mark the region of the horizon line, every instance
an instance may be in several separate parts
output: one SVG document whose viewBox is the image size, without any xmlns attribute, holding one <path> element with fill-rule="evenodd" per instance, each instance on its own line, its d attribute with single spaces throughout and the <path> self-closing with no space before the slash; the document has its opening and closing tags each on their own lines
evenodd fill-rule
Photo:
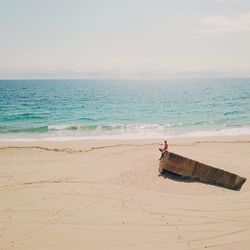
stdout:
<svg viewBox="0 0 250 250">
<path fill-rule="evenodd" d="M 160 80 L 177 79 L 181 79 L 185 78 L 190 79 L 205 79 L 224 78 L 230 79 L 233 78 L 250 78 L 250 75 L 229 75 L 231 76 L 223 75 L 211 76 L 203 75 L 205 76 L 199 75 L 190 76 L 178 75 L 174 75 L 176 76 L 158 77 L 79 77 L 81 78 L 73 77 L 56 77 L 50 78 L 44 77 L 46 78 L 41 77 L 29 78 L 30 77 L 10 78 L 1 78 L 0 76 L 0 81 L 9 80 Z"/>
</svg>

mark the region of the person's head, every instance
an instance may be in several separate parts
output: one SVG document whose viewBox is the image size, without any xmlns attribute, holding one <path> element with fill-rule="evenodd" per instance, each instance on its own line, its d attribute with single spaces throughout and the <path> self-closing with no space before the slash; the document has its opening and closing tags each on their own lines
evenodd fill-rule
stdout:
<svg viewBox="0 0 250 250">
<path fill-rule="evenodd" d="M 167 140 L 165 140 L 164 143 L 167 144 Z"/>
</svg>

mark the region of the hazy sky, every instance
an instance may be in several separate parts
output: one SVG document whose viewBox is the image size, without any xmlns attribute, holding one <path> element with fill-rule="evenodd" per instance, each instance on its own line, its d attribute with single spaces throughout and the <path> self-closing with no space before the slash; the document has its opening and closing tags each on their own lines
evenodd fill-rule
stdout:
<svg viewBox="0 0 250 250">
<path fill-rule="evenodd" d="M 224 75 L 229 76 L 250 75 L 250 0 L 91 0 L 0 0 L 0 78 L 53 78 L 116 77 L 155 77 L 159 78 L 171 76 L 217 76 Z"/>
</svg>

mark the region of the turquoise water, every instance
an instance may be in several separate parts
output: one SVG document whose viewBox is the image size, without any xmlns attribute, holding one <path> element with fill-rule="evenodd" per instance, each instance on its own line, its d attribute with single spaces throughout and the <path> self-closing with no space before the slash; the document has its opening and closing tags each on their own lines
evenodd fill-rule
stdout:
<svg viewBox="0 0 250 250">
<path fill-rule="evenodd" d="M 110 80 L 0 80 L 0 140 L 15 139 L 64 139 L 105 138 L 109 137 L 116 138 L 140 138 L 186 136 L 250 134 L 250 78 L 240 78 L 220 79 L 173 79 L 156 81 Z"/>
</svg>

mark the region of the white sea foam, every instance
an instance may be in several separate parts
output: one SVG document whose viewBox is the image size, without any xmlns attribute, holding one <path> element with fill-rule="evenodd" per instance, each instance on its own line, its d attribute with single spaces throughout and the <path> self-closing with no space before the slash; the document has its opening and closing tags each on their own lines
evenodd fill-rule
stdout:
<svg viewBox="0 0 250 250">
<path fill-rule="evenodd" d="M 234 128 L 228 128 L 215 130 L 199 131 L 194 131 L 178 135 L 178 137 L 206 137 L 223 136 L 235 136 L 246 135 L 250 135 L 250 127 L 239 127 L 241 128 L 236 127 Z"/>
<path fill-rule="evenodd" d="M 5 135 L 0 137 L 0 141 L 24 142 L 41 141 L 62 141 L 83 140 L 100 139 L 98 140 L 117 139 L 141 139 L 164 138 L 197 137 L 232 136 L 250 135 L 250 127 L 237 127 L 218 129 L 202 130 L 180 131 L 172 128 L 169 130 L 166 126 L 154 124 L 141 125 L 137 124 L 122 126 L 115 131 L 111 129 L 106 133 L 100 127 L 92 130 L 90 134 L 84 130 L 73 130 L 68 131 L 66 126 L 60 126 L 59 131 L 55 131 L 50 133 L 38 134 L 21 134 L 17 135 L 11 134 Z"/>
</svg>

